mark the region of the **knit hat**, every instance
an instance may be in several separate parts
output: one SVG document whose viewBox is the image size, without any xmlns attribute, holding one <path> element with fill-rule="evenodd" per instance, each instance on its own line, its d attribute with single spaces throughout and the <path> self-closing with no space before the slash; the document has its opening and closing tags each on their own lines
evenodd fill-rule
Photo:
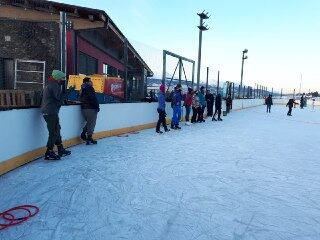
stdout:
<svg viewBox="0 0 320 240">
<path fill-rule="evenodd" d="M 159 89 L 161 90 L 159 91 L 164 93 L 165 91 L 165 85 L 163 84 L 161 84 Z"/>
<path fill-rule="evenodd" d="M 54 80 L 64 80 L 66 76 L 67 75 L 63 72 L 58 70 L 53 70 L 52 72 L 52 76 Z"/>
</svg>

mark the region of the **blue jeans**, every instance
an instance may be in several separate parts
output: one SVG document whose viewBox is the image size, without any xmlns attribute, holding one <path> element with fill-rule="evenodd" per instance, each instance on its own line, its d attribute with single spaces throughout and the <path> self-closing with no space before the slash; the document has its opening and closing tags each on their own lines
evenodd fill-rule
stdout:
<svg viewBox="0 0 320 240">
<path fill-rule="evenodd" d="M 180 105 L 178 106 L 173 106 L 173 114 L 172 121 L 173 125 L 179 125 L 179 124 L 181 117 L 181 107 Z"/>
</svg>

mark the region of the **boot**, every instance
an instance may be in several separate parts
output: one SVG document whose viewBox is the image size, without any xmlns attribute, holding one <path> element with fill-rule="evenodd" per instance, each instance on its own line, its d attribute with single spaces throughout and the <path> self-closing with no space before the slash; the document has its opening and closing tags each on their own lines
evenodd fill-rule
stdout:
<svg viewBox="0 0 320 240">
<path fill-rule="evenodd" d="M 67 150 L 62 146 L 64 145 L 60 145 L 56 146 L 58 147 L 58 155 L 61 157 L 67 156 L 71 154 L 71 151 Z"/>
<path fill-rule="evenodd" d="M 212 121 L 217 121 L 217 118 L 216 120 L 213 116 Z"/>
<path fill-rule="evenodd" d="M 86 145 L 95 144 L 97 144 L 97 141 L 92 139 L 92 135 L 88 135 L 86 143 Z"/>
<path fill-rule="evenodd" d="M 155 131 L 160 134 L 163 134 L 163 131 L 159 130 Z"/>
<path fill-rule="evenodd" d="M 175 125 L 175 129 L 178 130 L 182 129 L 181 128 L 179 125 Z"/>
<path fill-rule="evenodd" d="M 82 140 L 85 141 L 87 140 L 86 132 L 86 128 L 83 128 L 83 130 L 80 137 L 81 137 Z"/>
<path fill-rule="evenodd" d="M 165 132 L 169 132 L 171 130 L 169 129 L 165 129 Z"/>
<path fill-rule="evenodd" d="M 224 121 L 220 118 L 218 118 L 218 121 Z"/>
<path fill-rule="evenodd" d="M 45 160 L 60 160 L 60 156 L 59 156 L 56 154 L 55 153 L 53 150 L 47 149 L 46 153 L 45 154 Z"/>
</svg>

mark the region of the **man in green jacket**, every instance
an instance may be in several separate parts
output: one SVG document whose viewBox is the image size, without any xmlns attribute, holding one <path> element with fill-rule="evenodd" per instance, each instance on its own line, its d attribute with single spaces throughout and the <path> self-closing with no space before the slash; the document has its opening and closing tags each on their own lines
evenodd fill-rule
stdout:
<svg viewBox="0 0 320 240">
<path fill-rule="evenodd" d="M 47 150 L 45 154 L 45 160 L 58 160 L 62 157 L 71 154 L 71 152 L 63 148 L 60 132 L 61 127 L 60 126 L 58 113 L 64 101 L 64 97 L 61 88 L 61 82 L 65 80 L 66 74 L 58 70 L 53 70 L 52 75 L 49 79 L 48 83 L 43 92 L 42 104 L 41 109 L 43 116 L 47 124 L 47 127 L 49 134 L 47 145 Z M 58 149 L 58 156 L 53 150 L 55 144 Z"/>
</svg>

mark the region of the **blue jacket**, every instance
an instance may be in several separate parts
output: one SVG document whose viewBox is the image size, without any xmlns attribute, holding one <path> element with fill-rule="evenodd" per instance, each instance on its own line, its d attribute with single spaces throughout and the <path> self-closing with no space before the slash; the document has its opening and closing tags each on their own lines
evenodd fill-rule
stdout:
<svg viewBox="0 0 320 240">
<path fill-rule="evenodd" d="M 172 104 L 172 106 L 181 106 L 181 102 L 183 98 L 181 92 L 182 91 L 175 91 L 173 95 Z"/>
<path fill-rule="evenodd" d="M 199 101 L 201 106 L 204 107 L 207 105 L 204 94 L 200 92 L 199 93 L 198 97 L 199 95 Z"/>
<path fill-rule="evenodd" d="M 159 92 L 158 95 L 158 109 L 160 109 L 164 111 L 165 111 L 166 104 L 165 101 L 165 94 L 161 92 Z"/>
</svg>

